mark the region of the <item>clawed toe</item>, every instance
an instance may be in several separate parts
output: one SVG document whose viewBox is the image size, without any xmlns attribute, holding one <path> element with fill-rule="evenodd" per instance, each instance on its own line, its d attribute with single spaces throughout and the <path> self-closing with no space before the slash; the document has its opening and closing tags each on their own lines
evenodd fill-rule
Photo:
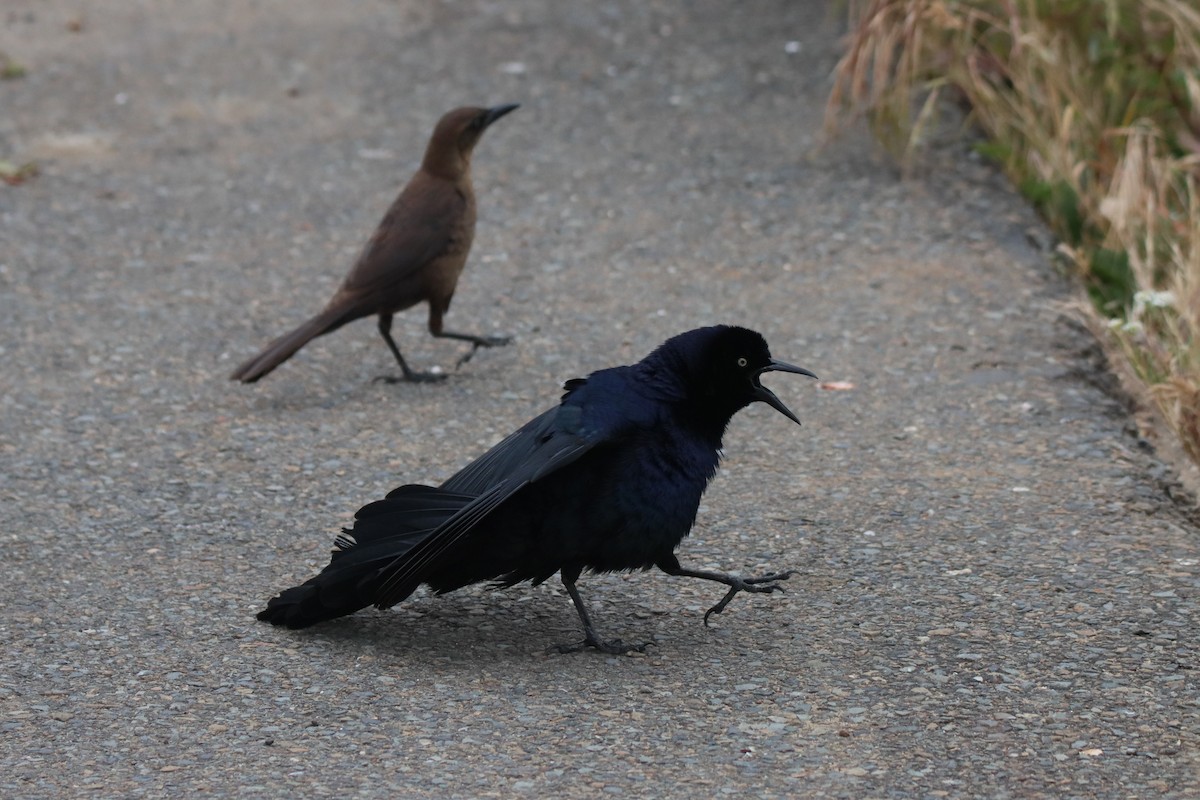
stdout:
<svg viewBox="0 0 1200 800">
<path fill-rule="evenodd" d="M 590 648 L 606 654 L 617 655 L 622 655 L 632 652 L 645 653 L 646 649 L 653 642 L 647 642 L 639 644 L 627 644 L 618 639 L 609 641 L 587 638 L 576 643 L 555 645 L 548 652 L 563 654 L 578 652 Z"/>
<path fill-rule="evenodd" d="M 709 627 L 709 620 L 712 615 L 722 613 L 737 593 L 743 591 L 754 593 L 762 593 L 785 592 L 784 587 L 777 582 L 791 578 L 795 571 L 786 571 L 785 572 L 748 578 L 737 578 L 723 598 L 705 613 L 703 620 L 705 626 Z"/>
<path fill-rule="evenodd" d="M 767 583 L 786 580 L 795 574 L 795 571 L 791 570 L 784 572 L 749 578 L 742 579 L 743 583 L 750 585 L 762 584 Z M 751 591 L 755 590 L 747 588 Z"/>
<path fill-rule="evenodd" d="M 469 351 L 459 358 L 456 364 L 456 369 L 471 360 L 476 351 L 482 347 L 488 348 L 492 347 L 508 345 L 512 341 L 512 337 L 508 336 L 492 336 L 490 337 L 482 337 L 472 340 L 472 347 Z"/>
</svg>

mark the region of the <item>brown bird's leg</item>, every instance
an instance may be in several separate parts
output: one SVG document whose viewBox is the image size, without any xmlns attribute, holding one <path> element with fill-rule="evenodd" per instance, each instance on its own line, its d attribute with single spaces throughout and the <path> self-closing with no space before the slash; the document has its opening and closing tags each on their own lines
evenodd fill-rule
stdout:
<svg viewBox="0 0 1200 800">
<path fill-rule="evenodd" d="M 379 317 L 378 328 L 402 370 L 403 377 L 399 378 L 391 376 L 380 376 L 374 380 L 390 383 L 398 383 L 402 381 L 419 382 L 433 382 L 443 380 L 448 376 L 444 374 L 434 373 L 423 373 L 414 371 L 409 368 L 402 356 L 390 333 L 393 315 L 389 313 L 382 313 Z"/>
<path fill-rule="evenodd" d="M 577 652 L 589 647 L 608 654 L 621 655 L 632 651 L 643 652 L 650 643 L 636 644 L 626 644 L 617 639 L 606 642 L 598 637 L 582 599 L 576 588 L 575 583 L 582 571 L 582 567 L 567 567 L 560 570 L 561 581 L 568 592 L 579 616 L 586 636 L 583 641 L 571 644 L 556 645 L 551 651 L 561 653 Z"/>
<path fill-rule="evenodd" d="M 461 357 L 456 364 L 456 367 L 460 367 L 471 359 L 477 349 L 481 347 L 507 346 L 512 340 L 512 336 L 478 336 L 442 330 L 441 334 L 434 334 L 439 338 L 449 338 L 471 342 L 473 346 L 471 350 Z"/>
<path fill-rule="evenodd" d="M 447 338 L 470 342 L 474 347 L 457 361 L 456 368 L 460 367 L 471 359 L 477 349 L 484 347 L 505 346 L 513 340 L 511 336 L 480 336 L 450 331 L 443 329 L 443 314 L 450 303 L 447 302 L 441 305 L 430 301 L 430 313 L 428 326 L 431 334 L 436 338 Z"/>
<path fill-rule="evenodd" d="M 767 593 L 785 590 L 777 583 L 792 577 L 795 571 L 788 571 L 750 578 L 744 578 L 724 573 L 684 568 L 680 565 L 673 553 L 669 558 L 660 560 L 656 566 L 669 575 L 683 577 L 691 577 L 714 581 L 731 587 L 725 596 L 704 614 L 704 623 L 707 628 L 710 615 L 721 613 L 738 592 Z"/>
</svg>

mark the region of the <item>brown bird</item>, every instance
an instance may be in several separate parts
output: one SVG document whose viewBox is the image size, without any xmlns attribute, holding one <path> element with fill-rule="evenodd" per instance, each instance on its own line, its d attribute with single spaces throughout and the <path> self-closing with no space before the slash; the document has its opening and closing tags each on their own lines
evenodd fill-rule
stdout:
<svg viewBox="0 0 1200 800">
<path fill-rule="evenodd" d="M 345 279 L 323 311 L 291 332 L 272 341 L 263 351 L 238 367 L 230 378 L 247 383 L 258 381 L 312 340 L 359 318 L 378 315 L 378 329 L 403 372 L 403 378 L 383 377 L 387 382 L 440 380 L 444 374 L 414 372 L 406 363 L 390 333 L 393 315 L 426 300 L 429 305 L 428 329 L 434 337 L 459 339 L 473 344 L 472 350 L 459 360 L 460 365 L 471 358 L 477 348 L 508 344 L 510 337 L 485 337 L 445 330 L 442 324 L 472 244 L 477 213 L 469 166 L 473 149 L 489 125 L 519 107 L 514 104 L 487 108 L 465 107 L 449 111 L 436 125 L 419 168 L 391 206 Z"/>
</svg>

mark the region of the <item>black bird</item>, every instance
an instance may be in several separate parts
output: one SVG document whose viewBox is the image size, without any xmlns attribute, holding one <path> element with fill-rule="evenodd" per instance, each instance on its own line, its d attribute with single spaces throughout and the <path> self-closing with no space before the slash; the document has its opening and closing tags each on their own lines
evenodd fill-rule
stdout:
<svg viewBox="0 0 1200 800">
<path fill-rule="evenodd" d="M 292 331 L 272 341 L 260 353 L 240 365 L 230 377 L 248 384 L 260 380 L 313 339 L 363 317 L 378 315 L 378 329 L 401 369 L 403 378 L 386 380 L 432 381 L 446 377 L 442 374 L 416 372 L 407 365 L 390 333 L 393 315 L 425 300 L 429 305 L 428 329 L 433 336 L 465 340 L 474 346 L 459 362 L 461 366 L 478 348 L 508 344 L 509 337 L 489 337 L 444 330 L 443 322 L 471 247 L 476 223 L 476 206 L 470 170 L 472 151 L 489 125 L 519 107 L 515 104 L 489 108 L 464 107 L 449 111 L 436 125 L 419 168 L 390 207 L 337 292 L 320 313 Z"/>
<path fill-rule="evenodd" d="M 799 420 L 759 379 L 764 372 L 781 371 L 816 377 L 810 371 L 772 359 L 763 336 L 745 328 L 715 325 L 672 337 L 637 364 L 596 371 L 587 378 L 567 381 L 560 405 L 542 413 L 439 486 L 405 485 L 357 511 L 354 525 L 336 539 L 330 564 L 315 577 L 272 598 L 257 619 L 298 629 L 373 605 L 383 610 L 404 600 L 424 582 L 439 594 L 490 579 L 503 588 L 528 580 L 537 585 L 559 572 L 581 620 L 585 636 L 581 643 L 557 648 L 563 652 L 590 647 L 614 654 L 646 647 L 599 639 L 576 585 L 582 571 L 609 572 L 657 567 L 668 574 L 716 581 L 731 588 L 704 616 L 720 613 L 738 591 L 774 592 L 791 571 L 749 578 L 682 567 L 673 552 L 694 524 L 702 493 L 717 470 L 723 434 L 734 413 L 755 401 L 763 401 L 799 425 Z"/>
</svg>

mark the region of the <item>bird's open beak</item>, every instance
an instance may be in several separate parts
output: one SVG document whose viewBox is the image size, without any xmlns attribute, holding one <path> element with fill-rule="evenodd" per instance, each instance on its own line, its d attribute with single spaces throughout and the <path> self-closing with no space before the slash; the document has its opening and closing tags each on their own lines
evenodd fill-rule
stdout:
<svg viewBox="0 0 1200 800">
<path fill-rule="evenodd" d="M 484 127 L 485 129 L 500 118 L 513 111 L 519 108 L 519 104 L 508 104 L 489 108 L 484 117 Z"/>
<path fill-rule="evenodd" d="M 801 424 L 797 416 L 771 391 L 759 383 L 758 378 L 764 373 L 772 371 L 780 371 L 803 375 L 816 378 L 815 374 L 806 369 L 773 359 L 755 376 L 753 393 L 756 399 L 766 403 L 796 423 Z"/>
</svg>

